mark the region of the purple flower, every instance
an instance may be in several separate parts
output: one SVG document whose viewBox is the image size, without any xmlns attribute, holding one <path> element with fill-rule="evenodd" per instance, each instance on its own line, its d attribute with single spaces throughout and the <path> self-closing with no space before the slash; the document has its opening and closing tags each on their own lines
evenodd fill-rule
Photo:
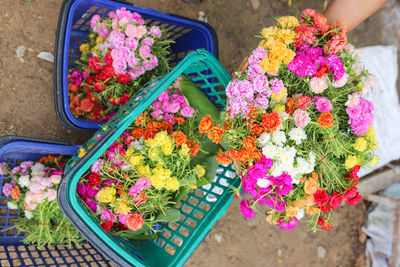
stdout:
<svg viewBox="0 0 400 267">
<path fill-rule="evenodd" d="M 2 189 L 4 195 L 8 197 L 10 194 L 13 187 L 13 185 L 9 183 L 5 183 L 7 184 L 4 184 L 3 189 L 3 191 Z"/>
<path fill-rule="evenodd" d="M 21 167 L 19 166 L 14 167 L 11 171 L 12 173 L 13 174 L 17 174 L 17 171 L 18 173 L 21 169 Z"/>
<path fill-rule="evenodd" d="M 314 96 L 312 100 L 315 104 L 317 111 L 322 112 L 330 112 L 333 107 L 330 101 L 325 97 L 319 96 Z"/>
<path fill-rule="evenodd" d="M 280 228 L 288 231 L 292 229 L 297 226 L 298 220 L 296 217 L 293 217 L 286 221 L 282 218 L 279 218 L 277 222 L 279 223 L 279 226 Z"/>
<path fill-rule="evenodd" d="M 240 203 L 240 209 L 241 211 L 244 216 L 245 217 L 249 219 L 253 219 L 256 212 L 249 207 L 249 204 L 247 200 L 243 199 L 242 199 Z"/>
</svg>

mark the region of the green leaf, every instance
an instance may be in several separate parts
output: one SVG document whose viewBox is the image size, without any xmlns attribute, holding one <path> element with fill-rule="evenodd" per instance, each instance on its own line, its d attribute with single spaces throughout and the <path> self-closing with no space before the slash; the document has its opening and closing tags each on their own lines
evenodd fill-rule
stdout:
<svg viewBox="0 0 400 267">
<path fill-rule="evenodd" d="M 184 187 L 180 187 L 174 200 L 173 200 L 174 202 L 179 203 L 185 195 L 186 196 L 192 189 L 192 188 L 188 186 L 182 186 Z M 193 183 L 197 183 L 195 182 L 197 181 L 193 182 Z"/>
<path fill-rule="evenodd" d="M 156 221 L 161 222 L 172 222 L 177 221 L 180 219 L 180 215 L 181 215 L 179 210 L 175 208 L 168 208 L 165 214 L 161 213 L 161 214 L 157 216 Z"/>
<path fill-rule="evenodd" d="M 208 156 L 204 159 L 203 165 L 206 171 L 204 177 L 207 182 L 204 184 L 198 183 L 202 181 L 202 179 L 198 180 L 197 186 L 199 187 L 206 184 L 212 183 L 216 175 L 218 166 L 219 165 L 216 159 L 217 154 L 213 154 Z M 205 182 L 204 180 L 203 183 Z"/>
<path fill-rule="evenodd" d="M 210 115 L 213 121 L 218 123 L 220 120 L 220 113 L 219 111 L 198 86 L 193 83 L 191 79 L 184 75 L 181 75 L 182 79 L 181 84 L 181 89 L 182 93 L 189 102 L 190 106 L 197 110 L 202 116 Z"/>
<path fill-rule="evenodd" d="M 119 231 L 115 233 L 115 235 L 123 238 L 134 239 L 136 238 L 133 238 L 141 235 L 145 235 L 144 234 L 151 229 L 150 228 L 146 223 L 146 225 L 142 225 L 144 226 L 140 229 L 136 231 L 128 230 Z"/>
</svg>

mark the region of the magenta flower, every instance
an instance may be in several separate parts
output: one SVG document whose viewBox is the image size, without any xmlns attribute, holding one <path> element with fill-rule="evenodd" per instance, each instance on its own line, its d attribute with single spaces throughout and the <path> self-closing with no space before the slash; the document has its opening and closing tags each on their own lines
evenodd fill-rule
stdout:
<svg viewBox="0 0 400 267">
<path fill-rule="evenodd" d="M 322 112 L 329 112 L 331 111 L 333 107 L 330 101 L 325 97 L 319 96 L 314 96 L 312 100 L 315 104 L 317 111 Z"/>
<path fill-rule="evenodd" d="M 293 217 L 286 221 L 282 218 L 279 218 L 277 222 L 279 223 L 279 227 L 284 230 L 288 230 L 287 231 L 291 230 L 295 227 L 297 226 L 298 220 L 296 217 Z"/>
<path fill-rule="evenodd" d="M 5 185 L 4 183 L 3 189 L 3 191 L 2 189 L 4 195 L 8 197 L 10 194 L 13 187 L 12 184 L 8 183 L 6 183 Z"/>
<path fill-rule="evenodd" d="M 184 106 L 186 107 L 182 107 L 180 111 L 181 115 L 185 117 L 193 117 L 195 110 L 195 109 L 189 106 Z"/>
<path fill-rule="evenodd" d="M 132 186 L 129 191 L 129 195 L 133 196 L 131 197 L 136 197 L 137 194 L 144 190 L 152 186 L 151 180 L 145 177 L 141 177 L 143 178 L 139 178 L 136 182 L 135 185 Z"/>
<path fill-rule="evenodd" d="M 245 217 L 249 219 L 253 219 L 256 212 L 249 207 L 249 204 L 247 200 L 243 199 L 242 199 L 240 203 L 240 209 L 241 211 L 244 216 Z"/>
<path fill-rule="evenodd" d="M 114 222 L 116 218 L 116 214 L 115 216 L 110 209 L 108 209 L 104 208 L 102 211 L 101 216 L 101 220 L 106 221 L 110 221 Z"/>
</svg>

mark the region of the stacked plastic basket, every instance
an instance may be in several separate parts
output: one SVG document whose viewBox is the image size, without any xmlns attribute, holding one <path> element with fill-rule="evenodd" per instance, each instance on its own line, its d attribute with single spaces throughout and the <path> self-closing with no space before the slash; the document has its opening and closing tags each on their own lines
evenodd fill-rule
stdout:
<svg viewBox="0 0 400 267">
<path fill-rule="evenodd" d="M 74 155 L 65 170 L 66 175 L 60 185 L 58 193 L 58 202 L 64 213 L 94 247 L 87 243 L 81 248 L 48 247 L 37 250 L 32 246 L 26 246 L 21 243 L 22 236 L 17 236 L 14 231 L 5 232 L 0 238 L 0 254 L 1 266 L 69 266 L 74 265 L 107 266 L 115 263 L 121 266 L 182 266 L 214 224 L 226 211 L 232 199 L 231 185 L 237 186 L 238 181 L 234 179 L 235 173 L 232 166 L 219 166 L 214 182 L 190 193 L 178 205 L 182 215 L 179 221 L 161 225 L 161 238 L 151 241 L 145 240 L 131 241 L 108 234 L 99 225 L 76 194 L 77 185 L 81 176 L 91 165 L 148 106 L 181 74 L 185 74 L 202 89 L 219 109 L 224 110 L 226 101 L 225 88 L 231 78 L 215 58 L 218 50 L 216 36 L 211 27 L 203 23 L 176 16 L 162 14 L 151 9 L 134 7 L 123 2 L 106 0 L 64 0 L 60 13 L 55 52 L 54 77 L 56 110 L 59 118 L 64 125 L 75 130 L 100 129 L 83 147 L 87 153 L 82 159 L 76 153 L 78 147 L 67 144 L 38 140 L 7 138 L 0 140 L 0 161 L 6 160 L 15 164 L 17 160 L 36 160 L 44 155 L 53 154 Z M 89 33 L 89 21 L 94 14 L 104 15 L 121 7 L 140 13 L 144 17 L 147 24 L 161 26 L 169 31 L 175 42 L 169 57 L 173 71 L 145 85 L 107 124 L 74 118 L 69 108 L 68 87 L 68 71 L 79 54 L 79 46 Z M 0 228 L 4 229 L 11 226 L 18 213 L 12 213 L 7 207 L 7 199 L 0 197 L 1 222 Z M 0 188 L 9 178 L 1 177 Z M 101 140 L 96 139 L 97 134 L 104 135 Z"/>
</svg>

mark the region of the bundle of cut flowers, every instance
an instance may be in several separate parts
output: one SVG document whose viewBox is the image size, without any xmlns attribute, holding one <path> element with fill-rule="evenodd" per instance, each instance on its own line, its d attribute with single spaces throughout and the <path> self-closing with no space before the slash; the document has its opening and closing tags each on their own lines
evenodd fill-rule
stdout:
<svg viewBox="0 0 400 267">
<path fill-rule="evenodd" d="M 167 34 L 157 26 L 146 26 L 144 20 L 140 14 L 122 8 L 111 12 L 103 18 L 96 14 L 91 18 L 90 25 L 92 33 L 88 35 L 88 40 L 80 46 L 81 55 L 68 76 L 68 92 L 71 112 L 75 117 L 91 120 L 106 121 L 114 114 L 120 104 L 128 102 L 132 95 L 147 82 L 152 80 L 158 76 L 166 73 L 169 69 L 167 56 L 169 52 L 169 46 L 172 41 L 167 40 Z"/>
<path fill-rule="evenodd" d="M 356 205 L 361 199 L 356 187 L 359 179 L 357 174 L 360 168 L 375 165 L 378 159 L 372 154 L 377 145 L 372 125 L 374 105 L 363 97 L 373 87 L 374 79 L 362 66 L 360 52 L 347 42 L 346 25 L 341 20 L 329 25 L 326 18 L 314 10 L 306 9 L 300 13 L 300 21 L 294 16 L 279 17 L 275 26 L 261 30 L 261 41 L 258 46 L 246 60 L 244 68 L 235 73 L 236 78 L 231 81 L 226 90 L 229 101 L 229 105 L 225 114 L 223 126 L 217 126 L 209 116 L 203 117 L 199 127 L 200 132 L 205 133 L 216 143 L 221 142 L 225 144 L 226 150 L 219 153 L 217 160 L 224 164 L 234 162 L 242 182 L 241 186 L 248 195 L 240 202 L 240 208 L 245 218 L 253 218 L 257 213 L 265 215 L 268 221 L 286 230 L 294 228 L 305 213 L 311 217 L 309 221 L 312 230 L 333 228 L 330 220 L 331 212 L 342 203 Z"/>
<path fill-rule="evenodd" d="M 174 207 L 184 196 L 197 187 L 210 183 L 215 177 L 218 164 L 215 157 L 219 147 L 210 142 L 199 133 L 198 128 L 201 117 L 208 113 L 213 113 L 215 118 L 219 117 L 219 112 L 202 92 L 186 76 L 179 78 L 158 97 L 94 163 L 81 179 L 77 189 L 78 194 L 96 216 L 102 228 L 107 232 L 123 237 L 133 239 L 149 239 L 157 237 L 157 223 L 180 220 L 180 211 Z"/>
<path fill-rule="evenodd" d="M 18 234 L 26 234 L 23 243 L 32 244 L 38 247 L 45 245 L 78 245 L 82 242 L 82 238 L 78 231 L 63 214 L 57 203 L 57 190 L 65 166 L 68 159 L 62 156 L 57 156 L 49 155 L 41 158 L 38 162 L 28 161 L 24 161 L 12 168 L 5 162 L 0 162 L 0 175 L 4 175 L 10 177 L 11 181 L 3 185 L 2 193 L 9 198 L 7 205 L 10 210 L 17 210 L 18 214 L 18 218 L 14 221 L 14 226 L 3 230 L 6 231 L 16 228 Z"/>
</svg>

